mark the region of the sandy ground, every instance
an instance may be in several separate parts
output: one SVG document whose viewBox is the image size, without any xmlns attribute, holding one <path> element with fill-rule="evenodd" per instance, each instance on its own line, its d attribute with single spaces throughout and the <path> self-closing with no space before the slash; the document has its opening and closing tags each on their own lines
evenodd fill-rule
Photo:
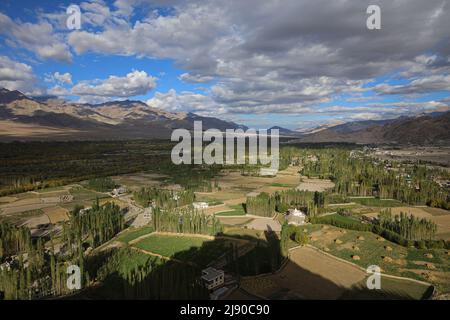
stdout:
<svg viewBox="0 0 450 320">
<path fill-rule="evenodd" d="M 296 189 L 299 190 L 315 191 L 322 192 L 330 188 L 334 188 L 334 183 L 331 181 L 327 179 L 308 178 L 304 177 L 302 182 L 298 185 Z"/>
<path fill-rule="evenodd" d="M 231 225 L 240 225 L 242 224 L 251 222 L 252 219 L 253 221 L 253 218 L 245 217 L 234 217 L 218 216 L 219 219 L 222 224 Z"/>
<path fill-rule="evenodd" d="M 68 210 L 57 206 L 55 207 L 51 207 L 42 209 L 44 213 L 48 218 L 50 222 L 50 223 L 55 224 L 59 222 L 65 221 L 69 220 L 68 214 Z"/>
<path fill-rule="evenodd" d="M 257 218 L 253 216 L 254 218 L 251 222 L 246 225 L 249 229 L 259 230 L 263 231 L 268 230 L 279 232 L 281 231 L 281 226 L 279 222 L 271 218 L 259 217 Z"/>
<path fill-rule="evenodd" d="M 247 279 L 242 282 L 242 286 L 249 292 L 272 299 L 285 299 L 289 298 L 306 299 L 337 299 L 343 294 L 345 290 L 364 279 L 366 275 L 361 269 L 328 256 L 309 247 L 302 247 L 291 251 L 291 259 L 279 273 L 259 278 Z"/>
<path fill-rule="evenodd" d="M 72 129 L 64 128 L 57 128 L 46 126 L 42 126 L 34 124 L 28 124 L 10 121 L 0 121 L 0 135 L 3 139 L 10 138 L 27 137 L 31 136 L 52 135 L 60 135 L 64 136 L 70 133 L 75 133 L 80 131 Z"/>
</svg>

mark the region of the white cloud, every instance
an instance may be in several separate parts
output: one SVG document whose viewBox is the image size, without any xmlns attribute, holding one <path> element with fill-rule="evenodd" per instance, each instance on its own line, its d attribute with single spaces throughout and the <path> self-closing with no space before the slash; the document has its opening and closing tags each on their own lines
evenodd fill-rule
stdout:
<svg viewBox="0 0 450 320">
<path fill-rule="evenodd" d="M 424 1 L 412 0 L 406 4 L 383 0 L 379 3 L 383 8 L 383 28 L 381 32 L 369 34 L 365 26 L 365 3 L 350 1 L 326 1 L 286 0 L 281 7 L 278 1 L 247 0 L 174 2 L 174 7 L 170 14 L 159 15 L 153 12 L 143 19 L 132 23 L 127 20 L 132 14 L 136 6 L 144 3 L 151 6 L 148 1 L 142 0 L 125 1 L 117 0 L 114 5 L 116 9 L 101 31 L 91 32 L 86 30 L 70 33 L 68 41 L 77 53 L 92 52 L 142 56 L 172 59 L 187 72 L 180 76 L 181 81 L 196 83 L 217 80 L 217 84 L 209 91 L 218 108 L 224 108 L 231 113 L 258 113 L 271 112 L 300 113 L 332 99 L 338 94 L 362 91 L 362 85 L 375 77 L 398 70 L 422 77 L 426 71 L 441 74 L 449 63 L 450 45 L 441 41 L 448 36 L 450 21 L 447 17 L 450 9 L 439 0 Z M 431 47 L 434 52 L 424 55 Z M 427 26 L 422 25 L 425 18 L 428 22 Z"/>
<path fill-rule="evenodd" d="M 19 90 L 25 94 L 34 95 L 39 95 L 44 93 L 44 89 L 39 86 L 36 78 L 33 72 L 32 67 L 24 63 L 18 62 L 11 59 L 5 56 L 0 56 L 0 86 L 10 90 Z"/>
<path fill-rule="evenodd" d="M 51 59 L 68 62 L 72 62 L 72 56 L 67 45 L 64 41 L 61 36 L 56 35 L 52 25 L 45 21 L 41 21 L 35 24 L 31 23 L 25 23 L 15 22 L 7 16 L 0 12 L 0 34 L 4 35 L 8 40 L 7 42 L 10 46 L 14 46 L 24 48 L 32 52 L 44 60 Z"/>
<path fill-rule="evenodd" d="M 214 77 L 205 75 L 192 75 L 188 73 L 184 73 L 179 76 L 179 79 L 186 82 L 195 83 L 203 83 L 211 81 L 215 78 Z"/>
<path fill-rule="evenodd" d="M 147 104 L 152 107 L 164 110 L 170 112 L 191 112 L 206 116 L 217 115 L 226 111 L 208 96 L 191 92 L 183 92 L 179 95 L 173 88 L 166 93 L 156 92 L 154 96 L 151 99 L 147 100 Z"/>
<path fill-rule="evenodd" d="M 139 71 L 135 70 L 122 77 L 113 75 L 108 77 L 107 79 L 100 79 L 84 81 L 81 81 L 72 87 L 70 91 L 72 95 L 79 96 L 86 100 L 89 99 L 127 97 L 146 94 L 156 86 L 156 78 L 149 75 L 144 71 Z"/>
<path fill-rule="evenodd" d="M 45 81 L 50 82 L 52 82 L 62 84 L 72 84 L 72 78 L 71 74 L 67 72 L 66 73 L 62 73 L 56 72 L 54 74 L 50 75 L 45 78 Z"/>
</svg>

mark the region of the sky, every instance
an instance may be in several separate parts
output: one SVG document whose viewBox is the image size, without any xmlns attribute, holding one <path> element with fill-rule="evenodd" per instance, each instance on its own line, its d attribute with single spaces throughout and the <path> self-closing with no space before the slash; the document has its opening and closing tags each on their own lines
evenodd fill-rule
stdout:
<svg viewBox="0 0 450 320">
<path fill-rule="evenodd" d="M 275 125 L 297 130 L 349 121 L 385 119 L 450 109 L 450 1 L 444 0 L 333 0 L 200 0 L 182 1 L 172 0 L 60 1 L 42 0 L 38 1 L 2 0 L 0 4 L 0 87 L 20 91 L 31 96 L 49 95 L 76 102 L 97 103 L 113 100 L 142 100 L 151 107 L 173 112 L 190 112 L 237 122 L 255 128 L 267 128 Z M 380 29 L 367 29 L 367 7 L 373 4 L 380 6 Z M 77 5 L 80 10 L 80 29 L 67 28 L 67 20 L 73 18 L 66 10 L 71 5 Z"/>
</svg>

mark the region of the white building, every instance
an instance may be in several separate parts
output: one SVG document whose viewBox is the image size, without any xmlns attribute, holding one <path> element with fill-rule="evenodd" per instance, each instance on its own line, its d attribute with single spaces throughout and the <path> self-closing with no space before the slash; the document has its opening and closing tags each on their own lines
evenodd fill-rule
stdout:
<svg viewBox="0 0 450 320">
<path fill-rule="evenodd" d="M 211 267 L 209 267 L 203 270 L 202 271 L 202 277 L 201 277 L 204 282 L 207 289 L 212 290 L 224 284 L 224 272 L 223 270 L 219 270 Z"/>
<path fill-rule="evenodd" d="M 111 193 L 112 193 L 112 196 L 118 196 L 122 194 L 125 194 L 127 191 L 127 189 L 123 187 L 118 187 L 120 188 L 114 188 Z"/>
<path fill-rule="evenodd" d="M 153 207 L 147 207 L 149 208 L 145 208 L 143 214 L 144 219 L 151 219 L 152 215 Z"/>
<path fill-rule="evenodd" d="M 301 225 L 305 224 L 306 216 L 302 211 L 295 208 L 293 209 L 289 209 L 285 217 L 288 222 L 288 224 Z"/>
<path fill-rule="evenodd" d="M 195 209 L 205 209 L 209 207 L 208 203 L 206 202 L 193 202 L 193 204 L 192 204 Z"/>
<path fill-rule="evenodd" d="M 277 175 L 278 171 L 278 169 L 272 168 L 260 168 L 259 176 L 264 176 L 275 177 Z"/>
</svg>

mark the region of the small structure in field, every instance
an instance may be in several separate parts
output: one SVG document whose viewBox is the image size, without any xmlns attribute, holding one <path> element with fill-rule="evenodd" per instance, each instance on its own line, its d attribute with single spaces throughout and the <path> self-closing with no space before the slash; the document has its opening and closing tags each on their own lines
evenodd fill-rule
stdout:
<svg viewBox="0 0 450 320">
<path fill-rule="evenodd" d="M 201 277 L 204 282 L 205 285 L 208 290 L 213 290 L 223 285 L 224 283 L 224 272 L 223 270 L 219 270 L 212 267 L 209 267 L 203 270 L 202 271 L 202 275 Z"/>
<path fill-rule="evenodd" d="M 124 187 L 120 187 L 118 188 L 114 188 L 111 193 L 113 197 L 117 197 L 118 196 L 126 193 L 127 191 L 128 190 Z"/>
<path fill-rule="evenodd" d="M 286 212 L 286 217 L 285 217 L 289 225 L 290 224 L 297 225 L 301 225 L 305 224 L 306 216 L 302 211 L 295 208 L 293 209 L 289 209 L 287 213 Z"/>
<path fill-rule="evenodd" d="M 150 207 L 144 209 L 143 215 L 144 219 L 151 219 L 152 215 L 153 207 L 150 206 Z"/>
<path fill-rule="evenodd" d="M 272 168 L 260 168 L 259 176 L 264 176 L 275 177 L 277 175 L 278 171 L 278 169 Z"/>
<path fill-rule="evenodd" d="M 209 207 L 208 203 L 206 202 L 193 202 L 193 204 L 192 204 L 195 209 L 205 209 Z"/>
</svg>

